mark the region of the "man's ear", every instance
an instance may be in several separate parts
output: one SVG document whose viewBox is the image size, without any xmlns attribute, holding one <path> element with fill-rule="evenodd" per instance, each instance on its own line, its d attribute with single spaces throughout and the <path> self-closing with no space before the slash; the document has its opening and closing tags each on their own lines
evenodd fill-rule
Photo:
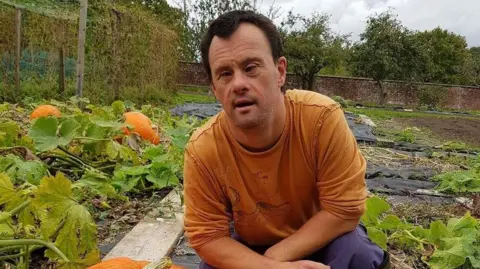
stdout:
<svg viewBox="0 0 480 269">
<path fill-rule="evenodd" d="M 287 70 L 287 60 L 286 58 L 282 56 L 277 61 L 278 82 L 278 86 L 280 87 L 284 86 L 286 80 Z"/>
</svg>

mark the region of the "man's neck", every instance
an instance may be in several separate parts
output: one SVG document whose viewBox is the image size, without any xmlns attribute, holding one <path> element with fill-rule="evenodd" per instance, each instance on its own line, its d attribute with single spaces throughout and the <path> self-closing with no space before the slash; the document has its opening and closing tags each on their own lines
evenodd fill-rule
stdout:
<svg viewBox="0 0 480 269">
<path fill-rule="evenodd" d="M 235 139 L 247 150 L 254 152 L 260 152 L 268 150 L 274 146 L 278 141 L 282 135 L 286 122 L 286 109 L 283 97 L 280 104 L 276 106 L 278 110 L 271 113 L 275 116 L 270 118 L 270 120 L 263 125 L 257 127 L 257 128 L 246 130 L 238 128 L 232 123 L 228 123 L 232 133 Z"/>
</svg>

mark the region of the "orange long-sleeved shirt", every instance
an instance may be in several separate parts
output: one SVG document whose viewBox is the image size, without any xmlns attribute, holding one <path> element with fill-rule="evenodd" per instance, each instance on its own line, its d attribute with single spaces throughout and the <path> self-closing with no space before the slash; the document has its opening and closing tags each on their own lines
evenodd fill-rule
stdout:
<svg viewBox="0 0 480 269">
<path fill-rule="evenodd" d="M 229 236 L 229 222 L 233 219 L 236 233 L 250 245 L 272 245 L 291 235 L 320 210 L 326 210 L 343 219 L 358 219 L 364 212 L 367 193 L 365 179 L 366 162 L 359 150 L 355 139 L 338 104 L 329 98 L 318 93 L 299 90 L 290 90 L 285 93 L 285 102 L 287 113 L 286 124 L 281 137 L 274 147 L 265 152 L 257 153 L 247 151 L 234 138 L 227 126 L 225 115 L 223 111 L 213 117 L 203 126 L 195 131 L 186 147 L 184 169 L 184 195 L 185 207 L 184 222 L 185 232 L 192 247 L 197 249 L 221 237 Z"/>
</svg>

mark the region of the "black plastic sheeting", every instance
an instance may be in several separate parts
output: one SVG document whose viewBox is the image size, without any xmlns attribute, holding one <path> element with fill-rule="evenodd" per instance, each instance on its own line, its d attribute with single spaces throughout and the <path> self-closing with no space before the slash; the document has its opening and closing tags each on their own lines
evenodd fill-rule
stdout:
<svg viewBox="0 0 480 269">
<path fill-rule="evenodd" d="M 217 103 L 207 104 L 188 103 L 183 105 L 177 106 L 169 111 L 176 116 L 182 116 L 185 114 L 197 117 L 201 119 L 205 119 L 213 116 L 220 112 L 222 109 L 221 105 Z"/>
<path fill-rule="evenodd" d="M 178 106 L 170 110 L 171 113 L 176 116 L 182 116 L 185 114 L 197 117 L 201 119 L 205 119 L 213 116 L 220 112 L 222 109 L 221 105 L 217 103 L 209 104 L 204 104 L 188 103 L 183 105 Z M 372 127 L 360 121 L 359 116 L 345 111 L 345 115 L 350 128 L 355 136 L 357 141 L 370 144 L 374 144 L 377 140 L 375 136 L 372 132 Z"/>
</svg>

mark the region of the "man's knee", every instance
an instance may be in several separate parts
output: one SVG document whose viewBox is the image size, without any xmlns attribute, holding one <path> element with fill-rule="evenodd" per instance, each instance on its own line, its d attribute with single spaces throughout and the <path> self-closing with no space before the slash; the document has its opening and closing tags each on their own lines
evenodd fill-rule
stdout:
<svg viewBox="0 0 480 269">
<path fill-rule="evenodd" d="M 330 243 L 325 254 L 326 264 L 332 263 L 335 264 L 339 259 L 343 259 L 342 264 L 348 263 L 348 268 L 377 269 L 389 268 L 388 253 L 382 250 L 379 246 L 375 244 L 369 239 L 367 234 L 363 227 L 359 226 L 355 230 L 339 237 Z M 332 268 L 336 268 L 333 265 Z M 344 266 L 338 266 L 344 268 Z"/>
</svg>

